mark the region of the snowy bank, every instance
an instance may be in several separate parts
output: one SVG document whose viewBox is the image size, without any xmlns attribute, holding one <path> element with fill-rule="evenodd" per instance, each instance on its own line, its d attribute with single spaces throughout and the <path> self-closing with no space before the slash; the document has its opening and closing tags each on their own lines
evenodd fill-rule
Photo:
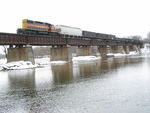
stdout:
<svg viewBox="0 0 150 113">
<path fill-rule="evenodd" d="M 44 58 L 46 57 L 42 58 L 35 58 L 35 63 L 39 65 L 44 65 L 42 66 L 46 65 L 49 65 L 50 63 L 50 58 L 48 57 Z"/>
<path fill-rule="evenodd" d="M 127 56 L 127 54 L 116 53 L 114 54 L 110 53 L 106 55 L 109 57 L 113 56 L 114 57 L 118 57 Z"/>
<path fill-rule="evenodd" d="M 89 61 L 98 60 L 102 57 L 90 56 L 79 56 L 77 57 L 73 57 L 72 61 Z"/>
<path fill-rule="evenodd" d="M 144 44 L 144 48 L 141 49 L 141 53 L 150 53 L 150 44 Z"/>
<path fill-rule="evenodd" d="M 140 53 L 135 51 L 130 51 L 128 55 L 130 56 L 133 55 L 138 55 Z"/>
<path fill-rule="evenodd" d="M 107 57 L 121 57 L 125 56 L 138 55 L 140 53 L 135 51 L 130 51 L 129 54 L 116 53 L 115 54 L 111 53 L 107 54 Z"/>
<path fill-rule="evenodd" d="M 35 59 L 35 63 L 42 66 L 51 65 L 62 65 L 68 63 L 67 61 L 50 61 L 50 58 L 48 57 L 44 58 L 37 58 Z"/>
<path fill-rule="evenodd" d="M 37 67 L 37 65 L 33 65 L 31 62 L 27 61 L 19 61 L 17 62 L 12 62 L 4 64 L 0 66 L 0 70 L 15 70 L 24 69 L 33 68 Z"/>
<path fill-rule="evenodd" d="M 51 61 L 50 63 L 53 65 L 62 65 L 68 63 L 67 61 Z"/>
<path fill-rule="evenodd" d="M 0 59 L 0 65 L 6 64 L 7 63 L 7 59 L 5 57 L 4 59 Z"/>
</svg>

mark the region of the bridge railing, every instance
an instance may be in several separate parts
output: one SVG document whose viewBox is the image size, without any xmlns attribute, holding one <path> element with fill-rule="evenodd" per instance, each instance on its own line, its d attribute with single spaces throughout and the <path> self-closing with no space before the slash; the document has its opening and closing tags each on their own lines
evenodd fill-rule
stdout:
<svg viewBox="0 0 150 113">
<path fill-rule="evenodd" d="M 22 45 L 26 44 L 26 37 L 21 35 L 12 34 L 8 33 L 0 33 L 0 44 L 3 45 L 11 45 L 24 44 Z"/>
</svg>

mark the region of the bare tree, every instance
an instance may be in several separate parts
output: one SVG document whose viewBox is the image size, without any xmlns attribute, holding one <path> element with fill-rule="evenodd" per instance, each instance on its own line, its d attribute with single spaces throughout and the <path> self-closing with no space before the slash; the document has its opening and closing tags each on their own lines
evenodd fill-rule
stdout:
<svg viewBox="0 0 150 113">
<path fill-rule="evenodd" d="M 129 36 L 128 38 L 136 40 L 142 40 L 142 37 L 138 35 L 133 35 L 135 36 Z"/>
<path fill-rule="evenodd" d="M 3 45 L 4 49 L 5 56 L 7 59 L 7 46 Z"/>
<path fill-rule="evenodd" d="M 150 31 L 149 33 L 148 31 L 146 40 L 150 41 Z"/>
<path fill-rule="evenodd" d="M 148 32 L 147 35 L 147 37 L 143 39 L 143 41 L 148 42 L 150 42 L 150 32 Z"/>
</svg>

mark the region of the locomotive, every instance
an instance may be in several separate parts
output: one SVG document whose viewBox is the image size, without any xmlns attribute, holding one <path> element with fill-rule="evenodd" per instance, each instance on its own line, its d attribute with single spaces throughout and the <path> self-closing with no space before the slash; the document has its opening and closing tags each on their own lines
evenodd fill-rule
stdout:
<svg viewBox="0 0 150 113">
<path fill-rule="evenodd" d="M 87 31 L 85 31 L 79 28 L 67 26 L 61 25 L 56 25 L 56 26 L 52 24 L 44 22 L 34 21 L 26 19 L 25 18 L 22 22 L 22 27 L 21 29 L 17 29 L 17 34 L 21 34 L 36 35 L 47 35 L 51 36 L 56 35 L 66 35 L 80 37 L 94 39 L 104 39 L 102 40 L 108 39 L 112 39 L 116 38 L 115 35 L 105 34 L 93 32 Z"/>
<path fill-rule="evenodd" d="M 53 24 L 46 23 L 44 22 L 34 21 L 26 19 L 25 18 L 22 22 L 22 28 L 21 29 L 17 29 L 17 34 L 23 34 L 38 35 L 52 35 L 57 34 L 57 32 Z"/>
</svg>

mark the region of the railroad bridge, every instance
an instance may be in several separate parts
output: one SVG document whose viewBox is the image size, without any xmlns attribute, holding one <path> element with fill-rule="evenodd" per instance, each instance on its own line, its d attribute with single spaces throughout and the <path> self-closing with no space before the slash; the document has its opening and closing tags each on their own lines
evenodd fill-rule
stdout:
<svg viewBox="0 0 150 113">
<path fill-rule="evenodd" d="M 91 39 L 87 37 L 80 36 L 60 35 L 56 36 L 36 35 L 25 35 L 9 33 L 0 33 L 0 45 L 9 45 L 7 59 L 8 62 L 14 61 L 25 60 L 32 61 L 30 62 L 34 63 L 34 56 L 32 48 L 32 46 L 49 46 L 51 47 L 50 51 L 51 61 L 58 60 L 71 61 L 72 57 L 72 53 L 73 54 L 76 56 L 88 56 L 90 55 L 106 57 L 106 54 L 109 53 L 124 53 L 128 54 L 131 51 L 139 51 L 143 44 L 141 41 L 137 40 L 121 38 L 105 39 L 99 39 L 93 38 Z"/>
</svg>

